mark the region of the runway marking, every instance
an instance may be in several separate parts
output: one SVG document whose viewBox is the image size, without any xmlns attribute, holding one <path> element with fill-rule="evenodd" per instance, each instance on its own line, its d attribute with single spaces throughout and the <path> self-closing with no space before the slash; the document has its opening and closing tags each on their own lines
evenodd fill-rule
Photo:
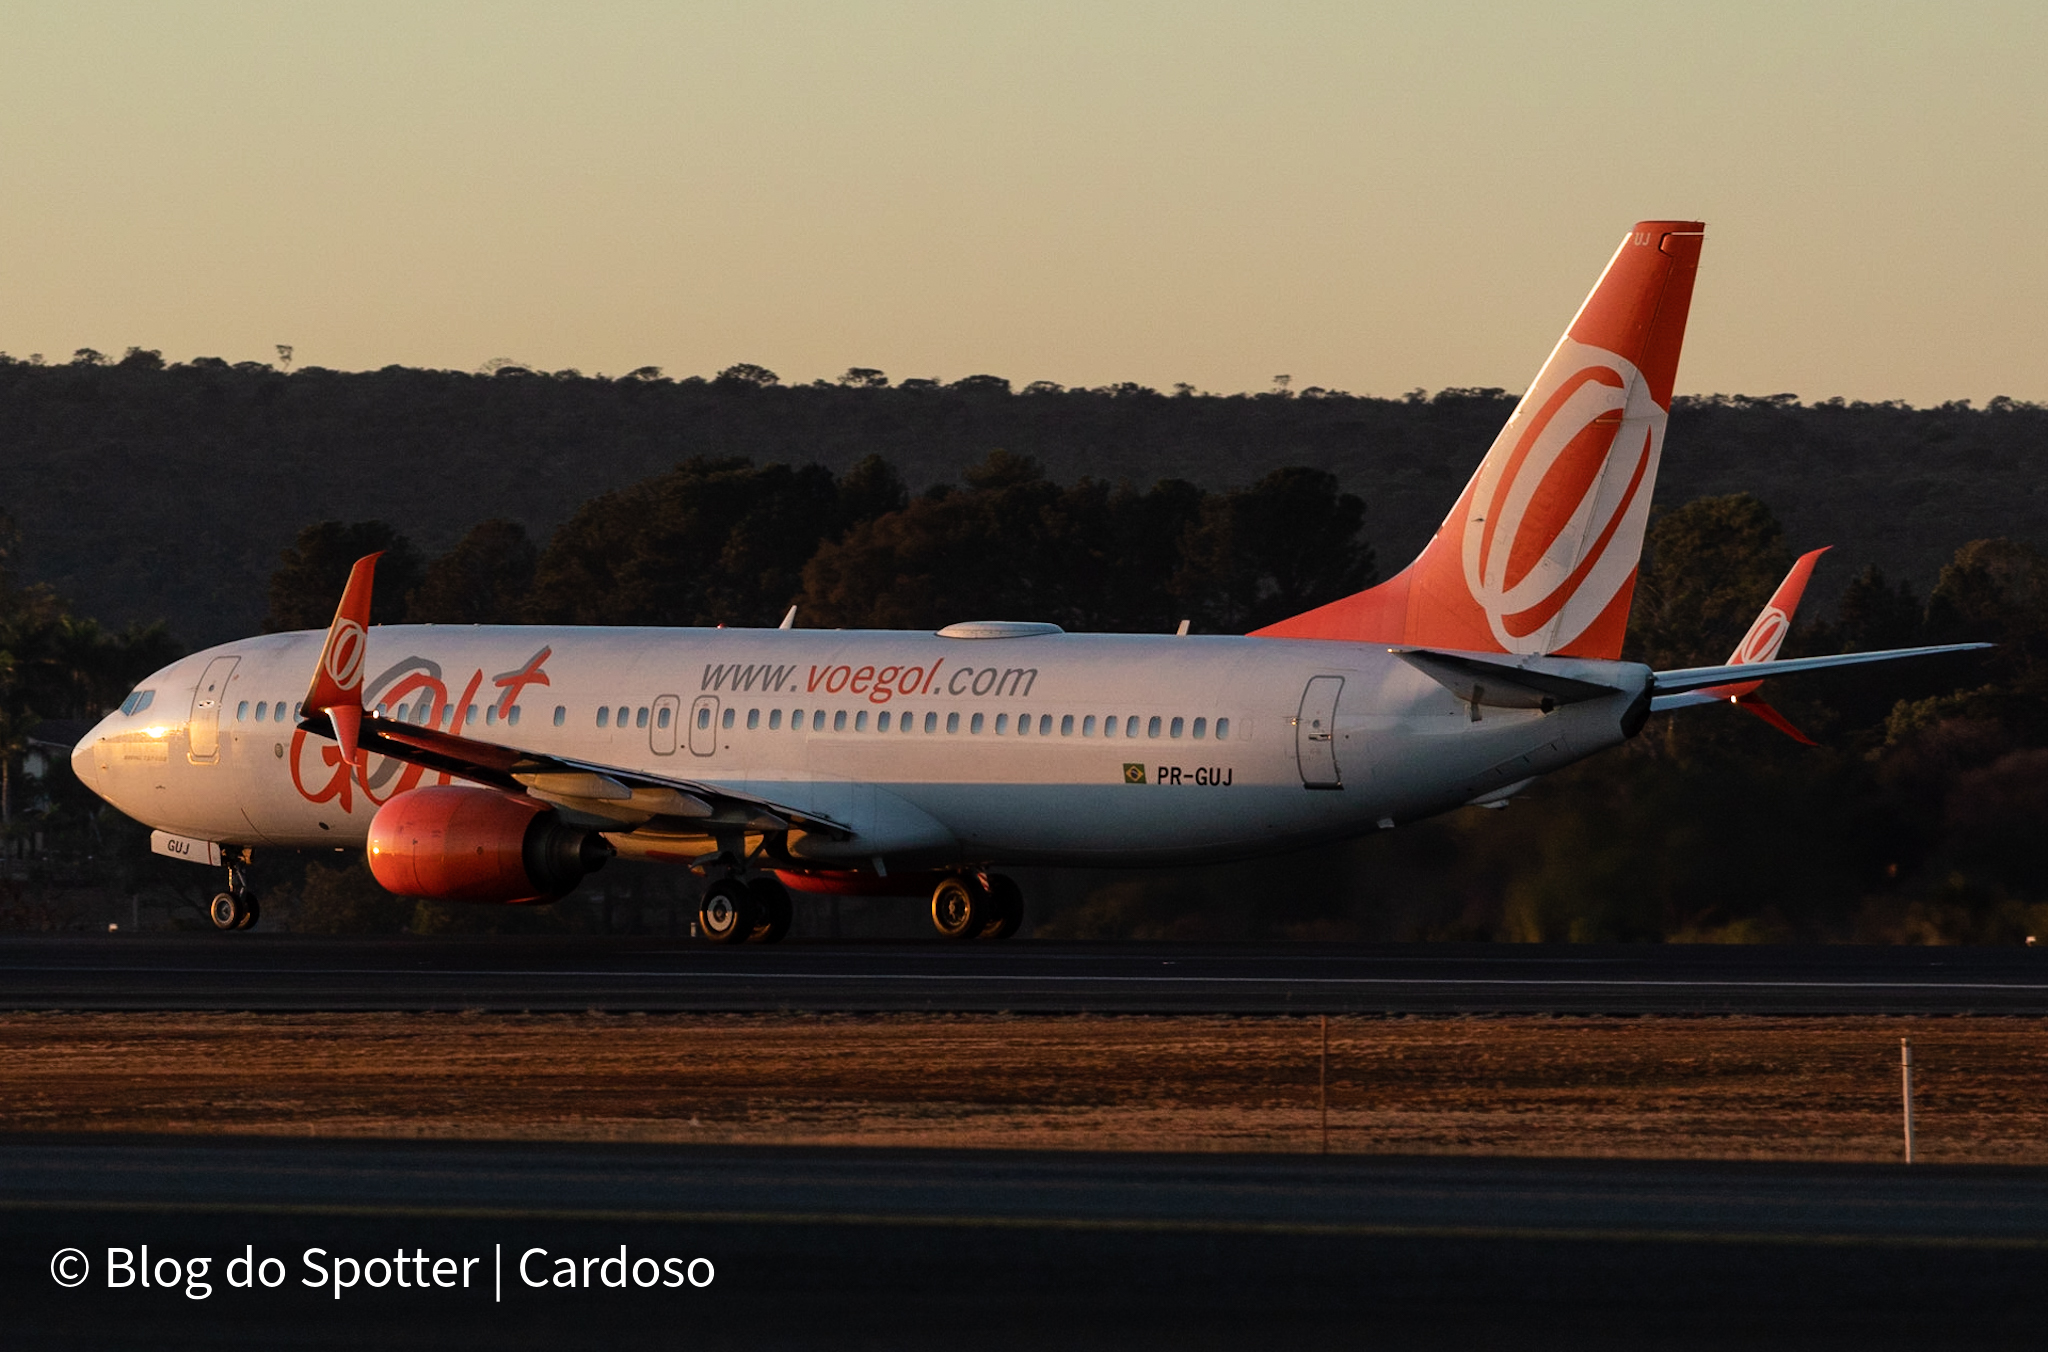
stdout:
<svg viewBox="0 0 2048 1352">
<path fill-rule="evenodd" d="M 0 1199 L 0 1212 L 63 1212 L 312 1216 L 360 1219 L 547 1221 L 566 1223 L 707 1224 L 1004 1230 L 1049 1230 L 1073 1232 L 1576 1242 L 1745 1245 L 1788 1247 L 2048 1251 L 2048 1236 L 1867 1235 L 1863 1234 L 1580 1227 L 1442 1225 L 1347 1222 L 1242 1221 L 1226 1219 L 1104 1218 L 873 1212 L 546 1208 L 208 1202 L 184 1203 Z"/>
<path fill-rule="evenodd" d="M 814 972 L 703 970 L 352 969 L 209 967 L 94 967 L 60 969 L 0 966 L 0 972 L 27 972 L 54 976 L 86 971 L 131 975 L 226 975 L 282 977 L 405 977 L 426 981 L 457 978 L 766 981 L 945 983 L 1034 983 L 1045 984 L 1405 986 L 1824 990 L 1989 991 L 2048 992 L 2048 983 L 1892 980 L 1870 981 L 1827 981 L 1780 979 L 1705 979 L 1485 977 L 1342 977 L 1100 974 L 1092 976 L 1020 973 Z"/>
</svg>

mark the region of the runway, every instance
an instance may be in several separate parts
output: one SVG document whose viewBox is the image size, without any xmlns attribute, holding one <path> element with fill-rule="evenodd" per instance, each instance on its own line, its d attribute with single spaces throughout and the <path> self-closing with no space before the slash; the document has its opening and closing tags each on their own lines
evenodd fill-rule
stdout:
<svg viewBox="0 0 2048 1352">
<path fill-rule="evenodd" d="M 1285 1157 L 796 1150 L 25 1137 L 0 1154 L 0 1309 L 14 1347 L 323 1346 L 731 1346 L 1230 1347 L 1310 1336 L 1385 1347 L 1479 1345 L 1850 1347 L 2038 1345 L 2031 1295 L 2048 1254 L 2048 1172 L 2019 1170 Z M 561 1258 L 614 1257 L 709 1261 L 706 1285 L 552 1287 Z M 335 1258 L 450 1258 L 445 1286 L 338 1285 Z M 172 1285 L 107 1287 L 109 1247 L 139 1258 L 143 1244 Z M 276 1257 L 273 1287 L 229 1285 L 228 1259 Z M 77 1248 L 86 1280 L 67 1290 L 52 1278 L 54 1255 Z M 187 1261 L 204 1256 L 206 1296 L 194 1299 Z"/>
<path fill-rule="evenodd" d="M 1270 946 L 1015 943 L 1005 946 L 803 944 L 729 949 L 656 938 L 336 938 L 256 933 L 0 937 L 0 1009 L 39 1010 L 847 1012 L 1512 1014 L 2048 1014 L 2048 951 L 2011 948 L 1480 945 Z"/>
</svg>

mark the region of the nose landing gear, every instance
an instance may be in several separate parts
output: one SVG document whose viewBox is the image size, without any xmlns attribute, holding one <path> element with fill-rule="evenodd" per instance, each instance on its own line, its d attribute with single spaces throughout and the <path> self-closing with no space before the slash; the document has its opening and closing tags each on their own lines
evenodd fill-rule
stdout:
<svg viewBox="0 0 2048 1352">
<path fill-rule="evenodd" d="M 242 864 L 229 864 L 227 868 L 227 888 L 213 897 L 208 908 L 209 918 L 218 931 L 249 930 L 260 919 L 260 901 L 250 886 Z"/>
</svg>

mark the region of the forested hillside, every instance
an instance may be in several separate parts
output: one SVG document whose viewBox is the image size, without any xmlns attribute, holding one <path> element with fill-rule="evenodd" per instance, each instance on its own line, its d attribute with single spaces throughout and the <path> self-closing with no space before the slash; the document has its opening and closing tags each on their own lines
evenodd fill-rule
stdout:
<svg viewBox="0 0 2048 1352">
<path fill-rule="evenodd" d="M 255 628 L 265 614 L 267 578 L 301 527 L 322 520 L 384 520 L 429 554 L 444 552 L 479 522 L 500 517 L 541 543 L 595 496 L 645 481 L 697 456 L 846 470 L 879 455 L 912 495 L 961 478 L 996 449 L 1036 461 L 1054 483 L 1127 481 L 1140 494 L 1169 479 L 1214 491 L 1246 487 L 1287 466 L 1323 470 L 1363 503 L 1363 533 L 1383 568 L 1399 567 L 1427 538 L 1513 404 L 1501 390 L 1452 390 L 1385 400 L 1317 390 L 1226 397 L 1126 385 L 1073 391 L 979 375 L 946 386 L 855 370 L 837 382 L 787 387 L 759 367 L 737 366 L 715 378 L 670 380 L 649 369 L 616 379 L 505 368 L 488 375 L 395 368 L 356 374 L 203 361 L 167 366 L 153 352 L 135 351 L 115 362 L 89 352 L 61 366 L 0 359 L 0 501 L 21 530 L 19 568 L 111 626 L 166 619 L 188 644 L 209 644 Z M 2048 409 L 2008 402 L 1931 409 L 1718 396 L 1680 401 L 1671 420 L 1658 501 L 1675 505 L 1703 495 L 1751 491 L 1773 507 L 1793 544 L 1838 546 L 1815 585 L 1824 604 L 1868 563 L 1926 593 L 1959 543 L 1989 535 L 2048 545 Z M 795 585 L 720 616 L 734 623 L 773 623 Z"/>
<path fill-rule="evenodd" d="M 43 722 L 92 718 L 174 650 L 251 630 L 325 625 L 352 560 L 379 548 L 378 621 L 771 624 L 794 602 L 803 625 L 930 626 L 965 617 L 1048 618 L 1073 629 L 1240 631 L 1353 591 L 1405 563 L 1456 493 L 1512 402 L 1496 390 L 1379 401 L 1317 392 L 1226 398 L 1136 390 L 1012 392 L 995 378 L 889 387 L 858 371 L 841 384 L 787 389 L 753 367 L 708 382 L 394 370 L 359 376 L 159 363 L 142 353 L 117 364 L 0 365 L 0 477 L 25 547 L 16 551 L 0 519 L 0 844 L 42 839 L 55 857 L 197 925 L 195 869 L 147 856 L 138 833 L 63 772 L 11 800 L 8 788 Z M 1037 932 L 1066 937 L 1834 940 L 2015 942 L 2048 929 L 2039 829 L 2048 812 L 2048 524 L 2039 482 L 2048 410 L 2003 402 L 1982 411 L 1712 398 L 1675 409 L 1626 654 L 1661 667 L 1721 660 L 1799 549 L 1835 543 L 1787 647 L 1793 655 L 1988 639 L 1992 654 L 1784 682 L 1771 701 L 1822 745 L 1803 747 L 1730 707 L 1660 716 L 1633 742 L 1534 785 L 1502 813 L 1473 809 L 1324 850 L 1230 866 L 1120 874 L 1040 870 L 1030 879 Z M 624 865 L 572 901 L 528 913 L 386 898 L 358 864 L 302 872 L 286 860 L 273 888 L 276 923 L 338 930 L 675 925 Z M 0 925 L 70 924 L 67 913 L 0 888 Z"/>
</svg>

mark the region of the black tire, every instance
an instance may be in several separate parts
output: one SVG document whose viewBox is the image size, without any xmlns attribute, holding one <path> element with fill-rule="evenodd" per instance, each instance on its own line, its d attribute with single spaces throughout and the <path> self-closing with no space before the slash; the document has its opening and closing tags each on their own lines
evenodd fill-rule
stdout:
<svg viewBox="0 0 2048 1352">
<path fill-rule="evenodd" d="M 978 940 L 998 942 L 1011 938 L 1020 928 L 1023 918 L 1024 900 L 1021 888 L 1013 879 L 1005 875 L 988 875 L 988 912 L 976 936 Z"/>
<path fill-rule="evenodd" d="M 973 938 L 981 929 L 989 909 L 988 896 L 976 879 L 950 876 L 940 882 L 933 893 L 931 911 L 934 926 L 941 938 L 958 941 Z"/>
<path fill-rule="evenodd" d="M 755 910 L 756 922 L 748 937 L 750 943 L 778 943 L 787 935 L 793 921 L 793 903 L 787 888 L 776 878 L 765 875 L 748 882 L 747 889 Z"/>
<path fill-rule="evenodd" d="M 242 928 L 246 913 L 243 900 L 230 892 L 222 892 L 214 896 L 209 904 L 208 915 L 215 928 L 223 932 Z"/>
<path fill-rule="evenodd" d="M 714 883 L 707 888 L 701 900 L 698 915 L 699 935 L 711 943 L 730 944 L 744 942 L 753 931 L 757 920 L 755 904 L 746 886 L 737 879 L 727 878 Z"/>
<path fill-rule="evenodd" d="M 259 921 L 261 912 L 259 899 L 252 893 L 245 893 L 240 898 L 243 913 L 242 918 L 235 924 L 235 929 L 242 930 L 253 928 Z"/>
</svg>

